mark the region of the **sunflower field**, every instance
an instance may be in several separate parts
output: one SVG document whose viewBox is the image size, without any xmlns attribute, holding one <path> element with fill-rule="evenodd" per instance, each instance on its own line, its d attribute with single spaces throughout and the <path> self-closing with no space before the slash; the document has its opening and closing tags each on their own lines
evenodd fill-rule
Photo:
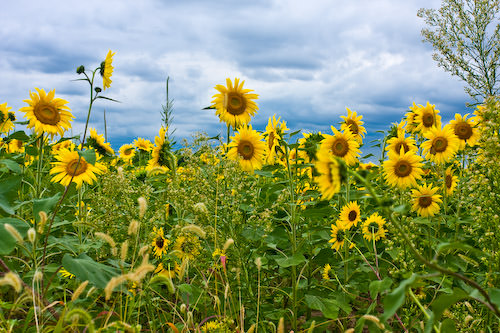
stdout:
<svg viewBox="0 0 500 333">
<path fill-rule="evenodd" d="M 110 50 L 103 62 L 92 71 L 77 67 L 78 80 L 89 85 L 89 106 L 84 133 L 77 136 L 67 135 L 74 119 L 69 102 L 56 96 L 55 90 L 34 89 L 20 111 L 26 120 L 18 120 L 7 103 L 0 104 L 0 332 L 403 332 L 498 332 L 500 315 L 500 100 L 494 97 L 444 124 L 434 104 L 414 104 L 401 114 L 401 123 L 388 124 L 382 140 L 364 142 L 369 127 L 358 113 L 349 109 L 327 133 L 291 131 L 282 117 L 271 116 L 265 129 L 252 128 L 251 119 L 258 111 L 258 95 L 237 78 L 215 86 L 214 96 L 207 109 L 227 125 L 227 133 L 211 138 L 198 133 L 181 145 L 174 145 L 167 114 L 153 142 L 139 137 L 115 151 L 104 135 L 87 126 L 94 104 L 101 101 L 112 84 L 113 54 Z M 376 148 L 378 155 L 363 155 L 363 150 Z"/>
</svg>

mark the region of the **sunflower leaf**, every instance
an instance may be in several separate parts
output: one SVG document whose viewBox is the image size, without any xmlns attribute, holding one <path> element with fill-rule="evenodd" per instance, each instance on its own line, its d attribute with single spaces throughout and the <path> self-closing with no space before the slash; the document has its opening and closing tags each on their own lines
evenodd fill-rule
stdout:
<svg viewBox="0 0 500 333">
<path fill-rule="evenodd" d="M 85 161 L 93 165 L 94 165 L 96 161 L 96 157 L 95 150 L 93 149 L 88 149 L 84 151 L 78 150 L 79 157 L 80 156 L 85 159 Z"/>
<path fill-rule="evenodd" d="M 122 103 L 120 101 L 112 99 L 113 98 L 109 98 L 104 96 L 98 96 L 97 98 L 105 99 L 108 100 L 113 101 L 118 103 Z"/>
</svg>

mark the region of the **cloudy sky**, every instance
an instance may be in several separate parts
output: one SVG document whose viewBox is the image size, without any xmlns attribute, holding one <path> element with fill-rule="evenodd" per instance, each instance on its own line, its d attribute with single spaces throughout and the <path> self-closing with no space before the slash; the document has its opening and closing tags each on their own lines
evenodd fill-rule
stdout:
<svg viewBox="0 0 500 333">
<path fill-rule="evenodd" d="M 165 79 L 170 76 L 170 97 L 174 99 L 174 127 L 178 141 L 200 130 L 212 136 L 225 132 L 225 128 L 211 110 L 201 110 L 210 105 L 216 84 L 225 84 L 226 77 L 245 79 L 245 86 L 259 94 L 259 112 L 252 122 L 255 128 L 264 130 L 268 117 L 275 114 L 286 120 L 290 128 L 331 133 L 329 127 L 338 123 L 348 107 L 362 115 L 371 139 L 377 136 L 374 131 L 388 129 L 391 122 L 399 121 L 413 101 L 424 105 L 428 100 L 438 108 L 446 122 L 457 112 L 466 113 L 465 103 L 471 101 L 464 92 L 462 82 L 440 69 L 432 59 L 432 46 L 422 43 L 420 33 L 424 22 L 415 15 L 420 7 L 439 8 L 441 0 L 315 0 L 247 1 L 169 0 L 45 1 L 17 0 L 3 3 L 0 15 L 0 103 L 7 103 L 16 110 L 25 105 L 23 101 L 35 87 L 56 91 L 56 96 L 67 99 L 75 116 L 74 135 L 82 131 L 88 106 L 88 83 L 77 80 L 76 68 L 82 64 L 88 69 L 97 68 L 110 49 L 114 52 L 112 85 L 104 95 L 122 102 L 117 103 L 101 100 L 96 103 L 91 118 L 91 126 L 104 133 L 103 110 L 106 110 L 108 137 L 115 149 L 139 136 L 153 140 L 161 124 L 161 105 L 165 103 Z"/>
</svg>

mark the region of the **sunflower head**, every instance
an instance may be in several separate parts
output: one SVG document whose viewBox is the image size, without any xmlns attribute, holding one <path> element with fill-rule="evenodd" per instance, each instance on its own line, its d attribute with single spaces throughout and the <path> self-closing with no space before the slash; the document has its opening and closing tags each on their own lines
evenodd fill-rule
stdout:
<svg viewBox="0 0 500 333">
<path fill-rule="evenodd" d="M 467 118 L 469 114 L 465 114 L 462 118 L 462 116 L 456 112 L 454 120 L 450 121 L 450 125 L 453 129 L 455 135 L 459 138 L 460 142 L 459 149 L 464 149 L 467 144 L 472 147 L 476 145 L 478 141 L 480 136 L 480 132 L 478 127 L 475 122 L 476 118 Z"/>
<path fill-rule="evenodd" d="M 253 173 L 254 169 L 261 169 L 263 162 L 266 145 L 263 139 L 263 136 L 255 130 L 253 130 L 251 125 L 240 127 L 233 137 L 231 137 L 231 141 L 227 148 L 229 148 L 227 156 L 230 159 L 239 161 L 241 168 L 246 171 Z"/>
<path fill-rule="evenodd" d="M 199 256 L 201 248 L 201 244 L 199 238 L 195 235 L 191 233 L 186 233 L 178 236 L 175 242 L 173 249 L 177 257 L 182 260 L 188 259 L 191 260 Z"/>
<path fill-rule="evenodd" d="M 90 128 L 90 136 L 87 141 L 87 144 L 94 149 L 99 154 L 103 156 L 112 156 L 114 155 L 114 151 L 111 147 L 110 143 L 109 142 L 105 142 L 105 139 L 103 135 L 99 135 L 95 129 L 94 128 Z"/>
<path fill-rule="evenodd" d="M 441 199 L 441 195 L 435 194 L 438 190 L 437 186 L 433 189 L 431 185 L 424 184 L 412 190 L 412 197 L 413 199 L 412 210 L 416 212 L 423 217 L 434 216 L 440 210 L 439 203 L 442 203 Z"/>
<path fill-rule="evenodd" d="M 402 150 L 399 155 L 394 152 L 389 151 L 388 155 L 389 159 L 383 162 L 383 170 L 385 179 L 390 185 L 402 188 L 406 188 L 412 186 L 416 186 L 416 181 L 422 178 L 423 173 L 422 168 L 423 165 L 422 158 L 413 151 L 411 150 L 405 153 Z"/>
<path fill-rule="evenodd" d="M 153 252 L 156 257 L 161 258 L 168 248 L 169 243 L 170 245 L 170 240 L 164 237 L 164 232 L 162 227 L 161 226 L 158 230 L 155 226 L 153 229 L 153 239 L 152 244 L 151 242 Z"/>
<path fill-rule="evenodd" d="M 273 164 L 275 160 L 276 154 L 276 149 L 279 145 L 279 142 L 282 138 L 282 136 L 287 129 L 285 120 L 280 123 L 280 118 L 276 119 L 274 114 L 273 116 L 269 118 L 268 123 L 266 127 L 266 131 L 264 134 L 266 142 L 266 163 Z"/>
<path fill-rule="evenodd" d="M 104 61 L 102 63 L 101 61 L 100 70 L 100 74 L 103 79 L 103 89 L 105 90 L 110 87 L 110 86 L 112 82 L 111 78 L 114 68 L 112 65 L 113 57 L 116 54 L 109 50 Z"/>
<path fill-rule="evenodd" d="M 317 154 L 317 159 L 314 166 L 318 174 L 314 179 L 317 184 L 322 195 L 322 200 L 330 200 L 334 195 L 340 191 L 341 185 L 344 181 L 346 177 L 346 169 L 345 165 L 334 157 L 326 150 L 322 150 L 320 149 Z"/>
<path fill-rule="evenodd" d="M 342 207 L 340 214 L 340 220 L 346 228 L 346 229 L 350 229 L 352 226 L 356 226 L 357 224 L 361 219 L 360 212 L 360 208 L 357 202 L 355 201 L 351 201 L 346 205 Z"/>
<path fill-rule="evenodd" d="M 245 125 L 249 123 L 251 119 L 258 109 L 258 107 L 254 100 L 258 98 L 258 94 L 251 93 L 253 90 L 243 88 L 244 81 L 240 82 L 239 78 L 235 78 L 233 86 L 231 79 L 227 78 L 226 81 L 226 86 L 218 85 L 214 88 L 220 92 L 213 96 L 212 102 L 220 121 L 230 125 L 235 128 L 241 125 Z"/>
<path fill-rule="evenodd" d="M 358 162 L 358 158 L 361 153 L 359 149 L 359 144 L 356 140 L 354 134 L 349 130 L 344 131 L 340 132 L 331 126 L 334 135 L 325 135 L 325 138 L 321 142 L 320 150 L 324 150 L 329 151 L 332 155 L 345 161 L 348 166 L 352 166 Z"/>
<path fill-rule="evenodd" d="M 335 251 L 339 251 L 343 246 L 345 241 L 346 233 L 346 228 L 342 222 L 338 220 L 335 224 L 331 224 L 331 238 L 328 243 L 332 243 L 331 248 L 337 250 Z"/>
<path fill-rule="evenodd" d="M 125 144 L 121 146 L 119 150 L 120 158 L 126 162 L 130 162 L 133 158 L 135 155 L 135 146 L 132 144 Z"/>
<path fill-rule="evenodd" d="M 25 112 L 25 116 L 29 122 L 27 126 L 29 128 L 34 128 L 36 134 L 40 135 L 45 132 L 53 136 L 57 134 L 62 136 L 65 131 L 71 127 L 70 121 L 75 117 L 70 113 L 70 108 L 66 105 L 68 102 L 60 98 L 55 98 L 55 90 L 50 91 L 48 94 L 42 89 L 35 88 L 38 93 L 34 93 L 30 91 L 30 99 L 23 100 L 30 106 L 23 107 L 18 111 Z"/>
<path fill-rule="evenodd" d="M 14 113 L 10 112 L 11 108 L 12 107 L 7 107 L 7 103 L 3 103 L 5 104 L 0 104 L 0 133 L 6 133 L 13 129 L 14 127 L 13 121 L 15 121 L 15 117 Z"/>
<path fill-rule="evenodd" d="M 380 216 L 376 211 L 362 224 L 362 230 L 364 238 L 370 241 L 377 241 L 382 238 L 385 238 L 386 232 L 387 232 L 384 227 L 386 220 Z"/>
<path fill-rule="evenodd" d="M 442 164 L 454 157 L 460 146 L 460 142 L 458 138 L 454 133 L 453 129 L 450 125 L 446 125 L 443 129 L 439 127 L 428 130 L 424 136 L 429 139 L 420 145 L 423 149 L 423 155 L 428 159 L 438 164 Z"/>
<path fill-rule="evenodd" d="M 458 180 L 458 176 L 454 175 L 452 167 L 451 166 L 447 168 L 445 172 L 444 185 L 445 192 L 447 195 L 451 195 L 454 191 L 457 186 Z"/>
<path fill-rule="evenodd" d="M 162 126 L 159 131 L 159 135 L 155 137 L 155 145 L 151 154 L 151 158 L 148 162 L 147 169 L 151 171 L 160 172 L 164 172 L 170 168 L 172 163 L 171 156 L 171 146 L 169 141 L 166 135 L 168 129 Z"/>
<path fill-rule="evenodd" d="M 414 121 L 416 125 L 415 131 L 425 135 L 430 129 L 440 127 L 441 125 L 441 116 L 437 114 L 439 114 L 439 110 L 435 109 L 435 105 L 431 105 L 428 101 L 426 106 L 419 105 L 418 109 L 415 110 L 416 115 Z"/>
<path fill-rule="evenodd" d="M 360 144 L 362 143 L 362 140 L 366 132 L 366 130 L 362 125 L 365 123 L 361 120 L 363 116 L 357 116 L 357 113 L 352 111 L 348 108 L 346 108 L 348 112 L 348 116 L 340 116 L 345 120 L 341 125 L 341 130 L 344 131 L 349 130 L 353 135 L 356 141 Z"/>
</svg>

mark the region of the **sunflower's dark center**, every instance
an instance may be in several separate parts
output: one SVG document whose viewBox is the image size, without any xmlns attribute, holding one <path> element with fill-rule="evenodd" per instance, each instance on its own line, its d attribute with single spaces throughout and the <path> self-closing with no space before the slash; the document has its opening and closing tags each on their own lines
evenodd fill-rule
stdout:
<svg viewBox="0 0 500 333">
<path fill-rule="evenodd" d="M 412 170 L 412 166 L 411 165 L 408 161 L 404 160 L 400 160 L 395 164 L 394 171 L 397 177 L 406 177 L 411 174 Z"/>
<path fill-rule="evenodd" d="M 105 71 L 106 67 L 106 62 L 104 61 L 102 61 L 100 67 L 100 75 L 103 76 L 104 76 Z"/>
<path fill-rule="evenodd" d="M 66 173 L 71 176 L 74 175 L 75 177 L 83 173 L 87 170 L 87 163 L 82 157 L 78 163 L 78 159 L 74 159 L 69 162 L 66 167 Z"/>
<path fill-rule="evenodd" d="M 348 218 L 351 222 L 355 221 L 358 215 L 356 211 L 355 210 L 351 210 L 348 214 Z"/>
<path fill-rule="evenodd" d="M 422 122 L 425 127 L 432 127 L 434 124 L 434 116 L 432 113 L 428 112 L 426 113 L 424 113 L 422 117 Z"/>
<path fill-rule="evenodd" d="M 275 140 L 275 136 L 274 131 L 272 131 L 269 133 L 268 140 L 268 147 L 270 151 L 273 148 Z"/>
<path fill-rule="evenodd" d="M 36 104 L 33 110 L 34 114 L 38 121 L 44 124 L 52 125 L 56 125 L 60 122 L 61 118 L 59 110 L 54 106 L 47 103 L 41 102 Z"/>
<path fill-rule="evenodd" d="M 345 235 L 344 231 L 342 230 L 337 230 L 336 237 L 336 241 L 340 243 L 340 242 L 344 241 Z"/>
<path fill-rule="evenodd" d="M 356 135 L 357 134 L 359 133 L 359 128 L 357 124 L 354 120 L 350 119 L 349 118 L 346 122 L 346 123 L 349 127 L 352 133 Z"/>
<path fill-rule="evenodd" d="M 165 245 L 165 241 L 164 241 L 163 237 L 160 236 L 156 238 L 156 242 L 155 243 L 158 249 L 163 249 L 164 245 Z"/>
<path fill-rule="evenodd" d="M 432 203 L 432 197 L 428 195 L 423 195 L 419 197 L 418 202 L 420 207 L 425 208 L 429 207 Z"/>
<path fill-rule="evenodd" d="M 226 98 L 225 102 L 227 111 L 228 112 L 233 115 L 239 115 L 244 113 L 246 109 L 246 100 L 243 95 L 237 92 L 230 92 L 226 94 Z"/>
<path fill-rule="evenodd" d="M 455 125 L 455 133 L 461 140 L 465 140 L 469 139 L 472 135 L 473 134 L 472 127 L 466 122 L 461 122 Z"/>
<path fill-rule="evenodd" d="M 431 153 L 436 154 L 434 153 L 439 153 L 445 151 L 448 145 L 448 140 L 444 137 L 437 137 L 433 140 L 432 144 Z"/>
<path fill-rule="evenodd" d="M 124 150 L 124 155 L 131 155 L 133 150 L 133 148 L 129 148 Z"/>
<path fill-rule="evenodd" d="M 379 231 L 379 227 L 378 223 L 375 222 L 371 222 L 368 226 L 368 228 L 369 232 L 375 234 Z"/>
<path fill-rule="evenodd" d="M 253 144 L 249 141 L 245 140 L 242 140 L 238 145 L 238 147 L 237 147 L 239 155 L 243 157 L 243 159 L 248 160 L 250 160 L 254 155 L 254 148 Z"/>
<path fill-rule="evenodd" d="M 410 150 L 408 144 L 407 146 L 406 142 L 398 142 L 395 146 L 395 150 L 397 154 L 400 154 L 401 150 L 402 147 L 404 151 L 404 153 L 406 153 Z"/>
<path fill-rule="evenodd" d="M 452 176 L 450 175 L 446 175 L 445 180 L 445 184 L 448 189 L 450 189 L 452 186 Z"/>
<path fill-rule="evenodd" d="M 343 157 L 348 153 L 349 149 L 348 141 L 342 138 L 336 138 L 331 147 L 331 150 L 333 154 L 340 157 Z"/>
</svg>

